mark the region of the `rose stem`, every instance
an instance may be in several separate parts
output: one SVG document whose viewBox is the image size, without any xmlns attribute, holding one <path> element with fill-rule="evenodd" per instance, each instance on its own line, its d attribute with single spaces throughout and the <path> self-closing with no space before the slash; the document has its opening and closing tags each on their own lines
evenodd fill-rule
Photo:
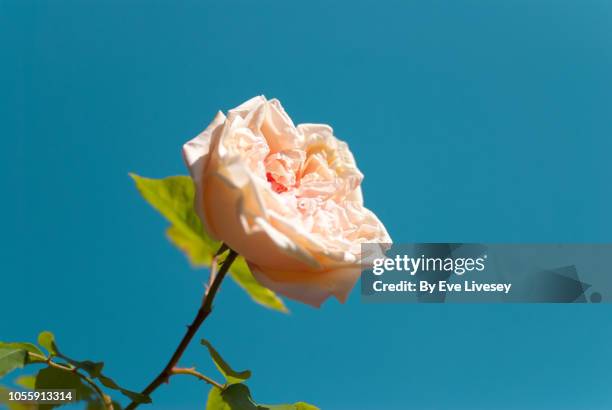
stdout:
<svg viewBox="0 0 612 410">
<path fill-rule="evenodd" d="M 229 253 L 215 277 L 212 283 L 207 289 L 200 308 L 191 324 L 189 325 L 185 334 L 172 356 L 164 368 L 159 374 L 141 393 L 148 396 L 152 393 L 162 384 L 168 381 L 169 377 L 173 374 L 173 369 L 181 358 L 187 347 L 204 321 L 212 311 L 212 304 L 221 283 L 233 262 L 238 255 L 236 252 L 230 249 Z M 132 410 L 138 407 L 139 403 L 132 401 L 124 410 Z M 228 249 L 223 244 L 216 256 Z M 211 269 L 211 275 L 214 275 L 214 265 Z"/>
</svg>

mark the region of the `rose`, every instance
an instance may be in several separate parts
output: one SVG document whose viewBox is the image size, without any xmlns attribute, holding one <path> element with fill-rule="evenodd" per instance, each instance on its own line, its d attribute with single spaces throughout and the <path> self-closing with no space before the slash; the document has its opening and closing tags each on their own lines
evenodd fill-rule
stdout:
<svg viewBox="0 0 612 410">
<path fill-rule="evenodd" d="M 229 111 L 227 117 L 221 111 L 203 132 L 183 146 L 183 154 L 196 187 L 195 207 L 208 233 L 217 240 L 221 240 L 244 257 L 257 280 L 265 286 L 290 298 L 318 306 L 332 294 L 343 303 L 360 275 L 361 243 L 391 243 L 390 238 L 384 226 L 374 214 L 364 207 L 360 185 L 363 178 L 346 143 L 335 138 L 331 127 L 321 124 L 302 124 L 295 126 L 278 101 L 258 96 Z"/>
</svg>

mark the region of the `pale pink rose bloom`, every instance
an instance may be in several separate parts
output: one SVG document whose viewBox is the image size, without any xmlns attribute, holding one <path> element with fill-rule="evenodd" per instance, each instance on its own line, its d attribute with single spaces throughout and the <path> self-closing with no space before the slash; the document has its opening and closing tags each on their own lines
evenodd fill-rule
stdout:
<svg viewBox="0 0 612 410">
<path fill-rule="evenodd" d="M 360 185 L 363 178 L 347 145 L 335 137 L 331 127 L 321 124 L 302 124 L 295 126 L 278 100 L 258 96 L 229 111 L 227 116 L 220 112 L 203 132 L 183 146 L 183 153 L 196 187 L 196 209 L 207 231 L 213 238 L 222 241 L 245 258 L 256 279 L 265 286 L 285 296 L 317 307 L 331 295 L 344 302 L 360 275 L 361 243 L 391 243 L 390 236 L 375 214 L 364 207 Z"/>
</svg>

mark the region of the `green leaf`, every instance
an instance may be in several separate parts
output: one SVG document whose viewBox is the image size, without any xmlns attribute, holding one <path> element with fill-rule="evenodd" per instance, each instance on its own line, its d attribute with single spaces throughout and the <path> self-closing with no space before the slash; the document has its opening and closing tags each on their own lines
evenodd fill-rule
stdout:
<svg viewBox="0 0 612 410">
<path fill-rule="evenodd" d="M 206 410 L 319 410 L 317 407 L 303 402 L 299 402 L 294 404 L 268 405 L 260 405 L 255 402 L 252 397 L 249 388 L 243 384 L 234 384 L 224 389 L 213 387 L 209 393 Z"/>
<path fill-rule="evenodd" d="M 46 355 L 35 345 L 30 343 L 24 342 L 0 342 L 0 348 L 11 348 L 22 349 L 30 353 L 33 353 L 44 357 Z M 41 359 L 36 359 L 29 356 L 26 359 L 26 363 L 34 363 L 44 361 Z"/>
<path fill-rule="evenodd" d="M 190 177 L 186 176 L 173 176 L 162 179 L 152 179 L 138 176 L 134 174 L 130 174 L 136 184 L 137 188 L 145 200 L 158 211 L 177 229 L 183 234 L 191 237 L 198 236 L 212 244 L 215 242 L 203 235 L 202 225 L 194 209 L 194 201 L 195 193 L 193 183 Z M 211 256 L 215 253 L 213 249 Z"/>
<path fill-rule="evenodd" d="M 192 266 L 196 267 L 201 266 L 210 266 L 212 262 L 212 257 L 221 244 L 215 241 L 213 244 L 207 244 L 204 239 L 188 231 L 181 230 L 175 226 L 172 226 L 167 229 L 166 234 L 171 243 L 172 243 L 187 256 Z"/>
<path fill-rule="evenodd" d="M 223 390 L 216 387 L 212 388 L 209 394 L 207 403 L 206 410 L 264 410 L 256 404 L 251 397 L 250 392 L 247 386 L 243 384 L 236 384 L 230 386 Z"/>
<path fill-rule="evenodd" d="M 96 378 L 99 377 L 104 366 L 104 362 L 95 362 L 87 360 L 85 361 L 77 361 L 71 362 L 74 366 L 84 370 L 89 373 L 92 378 Z"/>
<path fill-rule="evenodd" d="M 151 403 L 151 399 L 147 396 L 142 394 L 125 389 L 119 386 L 115 381 L 108 377 L 100 374 L 98 378 L 103 385 L 111 389 L 119 391 L 126 396 L 132 400 L 138 403 Z"/>
<path fill-rule="evenodd" d="M 44 353 L 35 345 L 31 343 L 23 342 L 0 342 L 0 349 L 1 347 L 12 348 L 19 348 L 25 350 L 29 352 L 35 353 L 39 355 L 44 356 Z"/>
<path fill-rule="evenodd" d="M 270 405 L 261 405 L 265 408 L 271 410 L 319 410 L 317 407 L 304 402 L 299 402 L 292 404 Z"/>
<path fill-rule="evenodd" d="M 251 377 L 251 372 L 248 370 L 238 372 L 232 369 L 229 365 L 221 356 L 218 352 L 211 344 L 211 343 L 204 339 L 201 339 L 201 344 L 205 346 L 208 350 L 215 364 L 218 369 L 227 380 L 227 385 L 230 385 L 240 383 L 246 380 Z"/>
<path fill-rule="evenodd" d="M 74 360 L 67 357 L 63 355 L 60 355 L 62 359 L 66 360 L 69 363 L 77 368 L 85 371 L 93 378 L 98 378 L 101 374 L 101 372 L 104 366 L 104 362 L 94 362 L 89 360 L 81 361 Z"/>
<path fill-rule="evenodd" d="M 143 404 L 151 403 L 152 401 L 150 397 L 137 392 L 135 392 L 121 388 L 119 391 L 126 396 L 132 400 L 132 401 Z"/>
<path fill-rule="evenodd" d="M 35 387 L 36 376 L 34 375 L 22 375 L 15 380 L 15 384 L 16 384 L 27 389 L 29 389 L 33 390 Z"/>
<path fill-rule="evenodd" d="M 92 388 L 82 382 L 81 378 L 75 373 L 50 367 L 48 367 L 39 371 L 38 375 L 36 376 L 35 389 L 73 389 L 76 393 L 76 401 L 99 402 L 101 401 Z M 38 406 L 40 410 L 48 410 L 59 406 L 59 404 L 42 404 Z"/>
<path fill-rule="evenodd" d="M 26 364 L 27 355 L 27 351 L 21 348 L 9 347 L 0 347 L 0 377 L 1 377 L 12 371 L 16 369 L 21 368 Z"/>
<path fill-rule="evenodd" d="M 44 331 L 39 334 L 38 339 L 38 343 L 44 348 L 53 356 L 57 355 L 57 351 L 58 351 L 53 333 L 48 331 Z"/>
<path fill-rule="evenodd" d="M 246 262 L 243 257 L 239 256 L 233 263 L 230 269 L 230 275 L 240 287 L 246 291 L 255 302 L 267 307 L 284 313 L 288 313 L 288 310 L 281 299 L 272 291 L 259 283 L 252 274 Z"/>
<path fill-rule="evenodd" d="M 130 174 L 143 198 L 166 218 L 172 224 L 166 232 L 169 239 L 174 245 L 186 254 L 193 266 L 210 266 L 214 254 L 220 246 L 220 242 L 214 240 L 205 232 L 201 222 L 194 208 L 195 189 L 192 180 L 189 176 L 173 176 L 162 179 L 154 179 L 142 177 L 135 174 Z M 230 269 L 230 274 L 240 287 L 245 290 L 255 302 L 274 310 L 288 312 L 282 300 L 272 291 L 259 284 L 252 274 L 243 258 L 237 258 Z"/>
</svg>

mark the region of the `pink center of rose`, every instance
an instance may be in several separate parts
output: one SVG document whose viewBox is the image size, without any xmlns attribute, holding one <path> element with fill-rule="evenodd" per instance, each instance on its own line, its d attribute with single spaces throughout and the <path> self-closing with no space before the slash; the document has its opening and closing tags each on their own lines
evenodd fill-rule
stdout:
<svg viewBox="0 0 612 410">
<path fill-rule="evenodd" d="M 269 172 L 266 173 L 267 180 L 271 185 L 272 189 L 277 193 L 287 192 L 288 188 L 286 186 L 280 183 L 275 180 L 273 175 Z"/>
<path fill-rule="evenodd" d="M 282 193 L 299 187 L 304 161 L 306 155 L 303 150 L 291 149 L 269 154 L 264 161 L 264 165 L 266 172 L 266 179 L 270 183 L 273 190 L 277 193 Z"/>
</svg>

